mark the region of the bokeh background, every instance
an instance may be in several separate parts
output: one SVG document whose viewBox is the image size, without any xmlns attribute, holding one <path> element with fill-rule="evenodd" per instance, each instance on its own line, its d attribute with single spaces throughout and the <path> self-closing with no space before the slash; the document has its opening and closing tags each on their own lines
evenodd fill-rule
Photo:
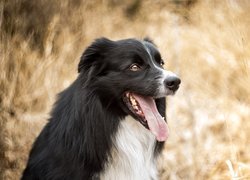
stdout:
<svg viewBox="0 0 250 180">
<path fill-rule="evenodd" d="M 250 53 L 250 1 L 246 0 L 135 0 L 19 0 L 0 0 L 0 130 L 0 179 L 7 180 L 19 179 L 26 162 L 31 145 L 49 116 L 49 112 L 58 93 L 69 85 L 77 77 L 77 65 L 82 52 L 94 39 L 103 36 L 115 40 L 134 37 L 136 38 L 151 37 L 158 46 L 166 63 L 166 67 L 180 76 L 182 80 L 182 85 L 176 96 L 168 98 L 168 122 L 172 133 L 166 144 L 163 155 L 159 162 L 161 180 L 226 179 L 250 179 Z"/>
</svg>

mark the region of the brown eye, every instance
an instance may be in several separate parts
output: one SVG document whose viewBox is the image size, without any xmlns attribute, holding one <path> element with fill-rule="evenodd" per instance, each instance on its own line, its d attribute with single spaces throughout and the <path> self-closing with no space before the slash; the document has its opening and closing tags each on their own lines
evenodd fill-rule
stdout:
<svg viewBox="0 0 250 180">
<path fill-rule="evenodd" d="M 129 69 L 132 71 L 137 71 L 141 69 L 141 67 L 137 64 L 132 64 Z"/>
</svg>

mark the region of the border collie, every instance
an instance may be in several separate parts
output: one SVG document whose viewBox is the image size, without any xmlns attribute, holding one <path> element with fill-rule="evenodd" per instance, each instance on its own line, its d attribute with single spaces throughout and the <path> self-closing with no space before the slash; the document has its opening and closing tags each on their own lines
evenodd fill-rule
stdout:
<svg viewBox="0 0 250 180">
<path fill-rule="evenodd" d="M 142 40 L 132 39 L 113 41 L 105 38 L 101 38 L 96 40 L 86 49 L 81 58 L 78 67 L 79 76 L 67 89 L 60 93 L 57 101 L 55 104 L 49 121 L 36 140 L 31 151 L 26 169 L 24 170 L 22 180 L 86 180 L 90 179 L 113 180 L 158 180 L 157 173 L 156 160 L 159 153 L 163 148 L 164 141 L 168 138 L 169 135 L 165 112 L 165 97 L 168 95 L 173 95 L 177 90 L 181 81 L 174 73 L 163 69 L 163 61 L 160 54 L 155 45 L 151 40 L 147 39 Z"/>
</svg>

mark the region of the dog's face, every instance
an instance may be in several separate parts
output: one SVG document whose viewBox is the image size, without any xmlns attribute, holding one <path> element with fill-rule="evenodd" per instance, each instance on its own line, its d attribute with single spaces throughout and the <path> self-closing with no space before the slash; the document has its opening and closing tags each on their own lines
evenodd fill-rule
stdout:
<svg viewBox="0 0 250 180">
<path fill-rule="evenodd" d="M 129 39 L 117 41 L 112 41 L 102 38 L 97 40 L 89 46 L 83 54 L 77 70 L 83 75 L 87 76 L 86 80 L 89 87 L 99 95 L 103 97 L 106 101 L 116 101 L 122 110 L 136 118 L 142 125 L 151 130 L 158 140 L 161 141 L 165 140 L 168 133 L 165 126 L 165 122 L 160 114 L 159 114 L 155 104 L 155 99 L 161 98 L 175 93 L 179 87 L 180 80 L 174 73 L 167 71 L 163 68 L 164 63 L 159 52 L 153 43 L 149 39 L 141 40 Z"/>
</svg>

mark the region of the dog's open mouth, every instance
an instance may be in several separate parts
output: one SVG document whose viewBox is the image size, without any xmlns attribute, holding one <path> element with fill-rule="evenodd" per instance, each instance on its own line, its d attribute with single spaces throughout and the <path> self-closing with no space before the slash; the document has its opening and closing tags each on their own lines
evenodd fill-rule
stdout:
<svg viewBox="0 0 250 180">
<path fill-rule="evenodd" d="M 139 95 L 131 92 L 126 92 L 123 97 L 123 99 L 128 108 L 136 118 L 144 127 L 148 129 L 155 135 L 157 140 L 160 141 L 165 141 L 168 137 L 169 131 L 168 133 L 168 128 L 167 124 L 164 119 L 160 114 L 157 109 L 154 98 L 152 97 Z"/>
</svg>

